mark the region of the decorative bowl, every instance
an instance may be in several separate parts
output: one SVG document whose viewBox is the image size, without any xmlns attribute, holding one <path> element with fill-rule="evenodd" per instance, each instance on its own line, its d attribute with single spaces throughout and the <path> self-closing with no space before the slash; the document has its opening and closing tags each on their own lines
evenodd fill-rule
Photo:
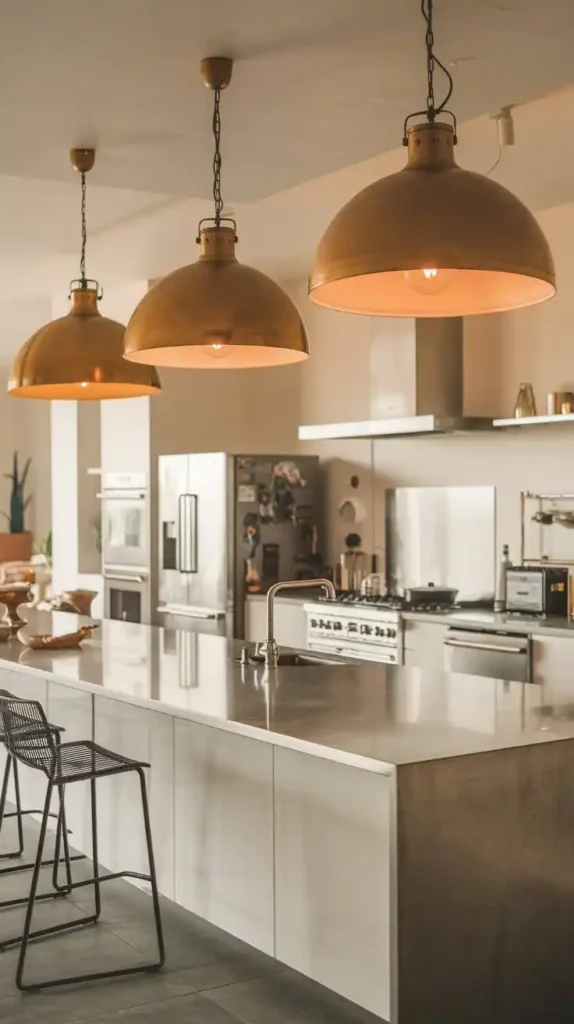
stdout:
<svg viewBox="0 0 574 1024">
<path fill-rule="evenodd" d="M 89 637 L 95 629 L 99 628 L 97 623 L 88 625 L 82 626 L 76 631 L 68 634 L 54 635 L 47 634 L 33 635 L 27 634 L 24 629 L 20 629 L 17 635 L 20 642 L 25 646 L 33 650 L 53 650 L 76 649 L 80 648 L 82 642 Z"/>
</svg>

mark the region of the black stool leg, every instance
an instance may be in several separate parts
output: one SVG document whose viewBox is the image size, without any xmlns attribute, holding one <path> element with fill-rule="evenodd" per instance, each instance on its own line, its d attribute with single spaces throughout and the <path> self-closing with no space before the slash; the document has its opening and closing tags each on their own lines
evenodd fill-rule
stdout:
<svg viewBox="0 0 574 1024">
<path fill-rule="evenodd" d="M 7 753 L 6 761 L 0 797 L 0 830 L 2 826 L 5 818 L 5 810 L 10 774 L 12 767 L 16 768 L 15 763 L 11 755 Z M 0 859 L 10 859 L 19 857 L 22 852 L 23 844 L 19 843 L 21 848 L 17 851 L 13 851 L 0 854 Z M 20 794 L 17 789 L 17 796 Z M 16 770 L 15 775 L 16 778 Z"/>
<path fill-rule="evenodd" d="M 35 862 L 32 877 L 21 944 L 16 976 L 16 985 L 22 991 L 24 987 L 22 981 L 23 973 L 31 928 L 32 918 L 42 860 L 53 788 L 52 779 L 48 783 Z"/>
<path fill-rule="evenodd" d="M 151 886 L 159 956 L 157 967 L 162 967 L 165 962 L 165 950 L 162 925 L 154 855 L 145 776 L 143 769 L 137 769 L 140 781 L 142 804 L 142 808 L 146 838 Z"/>
<path fill-rule="evenodd" d="M 101 897 L 99 871 L 98 852 L 97 815 L 96 784 L 96 779 L 92 778 L 90 783 L 91 787 L 91 805 L 92 827 L 92 849 L 93 871 L 95 910 L 95 919 L 98 920 L 101 914 Z"/>
<path fill-rule="evenodd" d="M 71 860 L 84 859 L 84 854 L 70 858 L 68 834 L 65 811 L 65 785 L 58 785 L 59 806 L 52 875 L 52 884 L 57 893 L 63 895 L 68 894 L 71 890 L 72 883 Z M 66 884 L 62 886 L 58 882 L 59 867 L 62 862 L 60 855 L 61 844 L 65 852 L 63 860 L 66 868 Z"/>
</svg>

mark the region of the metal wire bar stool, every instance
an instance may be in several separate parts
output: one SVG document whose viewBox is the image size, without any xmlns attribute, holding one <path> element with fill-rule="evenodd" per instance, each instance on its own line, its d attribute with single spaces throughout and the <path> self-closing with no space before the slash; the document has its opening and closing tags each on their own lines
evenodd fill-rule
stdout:
<svg viewBox="0 0 574 1024">
<path fill-rule="evenodd" d="M 76 741 L 57 744 L 41 704 L 37 701 L 14 698 L 0 700 L 0 722 L 8 751 L 17 760 L 43 772 L 48 780 L 37 851 L 22 935 L 0 942 L 0 951 L 19 944 L 20 951 L 16 974 L 16 985 L 22 991 L 32 991 L 55 986 L 141 973 L 160 969 L 166 961 L 144 768 L 150 766 L 145 762 L 137 761 L 103 748 L 91 741 Z M 101 884 L 115 878 L 133 878 L 150 882 L 159 958 L 153 963 L 107 971 L 49 979 L 31 984 L 24 983 L 23 978 L 29 941 L 98 922 L 101 912 Z M 60 837 L 65 844 L 64 813 L 65 786 L 77 781 L 90 781 L 91 799 L 93 877 L 65 885 L 68 892 L 86 886 L 94 886 L 94 912 L 86 916 L 34 931 L 31 927 L 53 790 L 57 789 L 60 801 L 57 835 L 58 855 Z M 139 776 L 149 867 L 149 874 L 131 871 L 122 871 L 99 875 L 96 785 L 97 779 L 132 771 Z M 54 876 L 57 872 L 57 859 L 55 859 Z"/>
<path fill-rule="evenodd" d="M 29 815 L 42 815 L 42 809 L 22 809 L 18 764 L 8 750 L 0 795 L 0 833 L 5 819 L 16 818 L 18 837 L 18 849 L 0 854 L 0 860 L 21 858 L 24 850 L 23 817 Z M 65 863 L 67 882 L 71 882 L 71 861 L 86 859 L 84 854 L 77 854 L 70 856 L 64 809 L 60 808 L 57 815 L 51 812 L 49 817 L 60 817 L 61 809 L 62 820 L 58 822 L 56 841 L 56 855 L 59 863 Z M 67 885 L 62 886 L 58 883 L 57 866 L 54 859 L 42 860 L 42 866 L 55 866 L 53 873 L 54 892 L 42 894 L 39 898 L 52 898 L 58 895 L 64 895 L 68 890 Z M 35 862 L 21 862 L 0 869 L 0 877 L 25 870 L 32 870 Z M 5 811 L 10 775 L 12 771 L 14 780 L 15 811 Z M 29 898 L 22 898 L 0 901 L 0 910 L 26 904 Z M 61 743 L 62 727 L 49 724 L 56 743 Z M 63 840 L 64 858 L 60 861 L 60 834 L 62 827 L 66 833 Z M 7 691 L 0 689 L 0 699 L 14 699 L 14 695 Z M 4 736 L 0 722 L 0 742 L 4 743 Z"/>
</svg>

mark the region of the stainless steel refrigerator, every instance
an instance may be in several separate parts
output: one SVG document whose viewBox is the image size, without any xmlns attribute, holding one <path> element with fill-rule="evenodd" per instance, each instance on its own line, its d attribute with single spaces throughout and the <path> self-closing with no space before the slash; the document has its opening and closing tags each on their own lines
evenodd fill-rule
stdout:
<svg viewBox="0 0 574 1024">
<path fill-rule="evenodd" d="M 159 456 L 159 585 L 158 622 L 163 625 L 195 629 L 243 638 L 246 594 L 263 593 L 278 580 L 316 578 L 323 574 L 322 542 L 323 508 L 319 459 L 313 456 L 231 455 L 222 452 Z"/>
</svg>

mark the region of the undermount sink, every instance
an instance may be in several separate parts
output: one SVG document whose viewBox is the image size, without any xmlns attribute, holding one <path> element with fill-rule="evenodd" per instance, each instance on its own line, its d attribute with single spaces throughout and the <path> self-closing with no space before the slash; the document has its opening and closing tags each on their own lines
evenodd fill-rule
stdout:
<svg viewBox="0 0 574 1024">
<path fill-rule="evenodd" d="M 329 666 L 341 666 L 354 664 L 350 660 L 334 657 L 333 658 L 310 652 L 297 652 L 292 651 L 279 653 L 278 667 L 306 667 Z M 249 657 L 248 664 L 252 665 L 259 664 L 264 664 L 264 655 L 249 652 Z M 235 662 L 242 663 L 242 658 L 233 658 Z"/>
</svg>

